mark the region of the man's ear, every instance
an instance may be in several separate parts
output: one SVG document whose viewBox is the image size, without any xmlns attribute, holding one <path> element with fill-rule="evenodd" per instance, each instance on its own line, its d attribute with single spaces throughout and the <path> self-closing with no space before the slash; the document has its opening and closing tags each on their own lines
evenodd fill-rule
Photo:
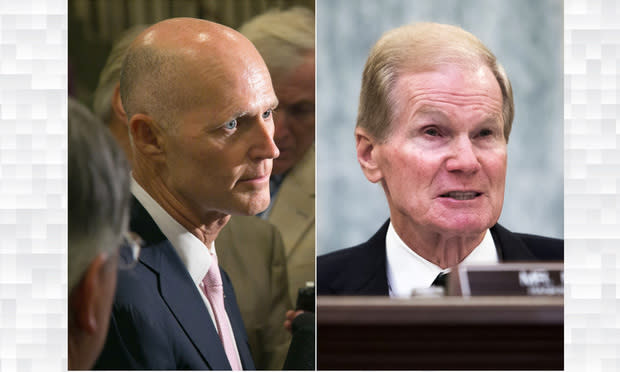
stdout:
<svg viewBox="0 0 620 372">
<path fill-rule="evenodd" d="M 101 282 L 107 278 L 104 272 L 106 269 L 105 265 L 109 255 L 100 252 L 87 268 L 81 280 L 72 292 L 69 299 L 69 306 L 71 306 L 75 321 L 81 330 L 90 334 L 95 334 L 101 325 L 97 315 L 98 311 L 99 301 L 98 297 L 102 295 L 102 289 L 105 283 Z"/>
<path fill-rule="evenodd" d="M 378 154 L 377 141 L 362 128 L 358 127 L 355 130 L 357 158 L 366 177 L 370 182 L 375 183 L 379 182 L 383 177 L 382 173 L 377 161 Z"/>
<path fill-rule="evenodd" d="M 123 123 L 127 124 L 127 116 L 122 104 L 120 93 L 120 83 L 117 83 L 115 86 L 112 97 L 111 102 L 112 109 L 116 117 L 118 117 Z"/>
<path fill-rule="evenodd" d="M 150 116 L 143 114 L 134 114 L 129 121 L 129 130 L 131 134 L 134 150 L 135 148 L 134 155 L 137 154 L 153 159 L 161 158 L 165 151 L 164 144 L 163 131 L 153 120 Z"/>
</svg>

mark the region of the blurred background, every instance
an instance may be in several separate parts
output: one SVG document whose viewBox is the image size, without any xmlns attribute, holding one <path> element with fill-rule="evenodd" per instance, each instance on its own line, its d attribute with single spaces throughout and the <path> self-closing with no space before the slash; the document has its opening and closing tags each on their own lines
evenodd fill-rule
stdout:
<svg viewBox="0 0 620 372">
<path fill-rule="evenodd" d="M 236 29 L 249 19 L 272 8 L 286 8 L 297 5 L 315 9 L 315 0 L 68 0 L 68 35 L 69 95 L 78 99 L 92 109 L 93 93 L 97 85 L 100 72 L 106 61 L 113 43 L 122 32 L 132 26 L 140 24 L 152 24 L 167 18 L 180 17 L 190 17 L 207 19 Z"/>
<path fill-rule="evenodd" d="M 322 254 L 364 242 L 373 235 L 389 216 L 389 210 L 381 187 L 366 180 L 356 159 L 354 132 L 363 67 L 372 46 L 385 31 L 412 22 L 431 21 L 458 25 L 474 34 L 494 53 L 505 68 L 513 86 L 516 113 L 508 147 L 508 166 L 504 206 L 499 222 L 512 231 L 563 237 L 563 4 L 561 0 L 496 1 L 492 0 L 378 0 L 318 0 L 317 5 L 317 196 L 317 254 Z"/>
</svg>

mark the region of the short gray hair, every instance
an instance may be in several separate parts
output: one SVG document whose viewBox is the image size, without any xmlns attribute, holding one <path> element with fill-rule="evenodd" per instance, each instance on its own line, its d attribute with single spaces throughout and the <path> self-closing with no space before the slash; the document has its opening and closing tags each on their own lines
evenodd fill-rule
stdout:
<svg viewBox="0 0 620 372">
<path fill-rule="evenodd" d="M 474 66 L 482 64 L 489 68 L 497 80 L 502 93 L 503 102 L 502 115 L 504 127 L 504 138 L 508 141 L 514 115 L 514 102 L 511 84 L 504 69 L 491 52 L 481 41 L 472 34 L 457 26 L 432 23 L 416 23 L 394 29 L 385 33 L 373 47 L 364 68 L 356 126 L 364 129 L 378 141 L 385 141 L 390 133 L 394 105 L 397 98 L 392 94 L 395 83 L 402 74 L 429 71 L 443 64 Z"/>
<path fill-rule="evenodd" d="M 130 191 L 129 186 L 130 180 L 128 163 L 122 151 L 107 129 L 88 109 L 70 97 L 68 103 L 68 267 L 69 293 L 71 293 L 94 258 L 100 253 L 117 254 L 121 237 L 127 228 Z"/>
<path fill-rule="evenodd" d="M 312 10 L 302 7 L 294 7 L 286 10 L 271 10 L 255 17 L 240 27 L 239 31 L 254 44 L 264 60 L 272 76 L 284 74 L 304 61 L 304 57 L 315 49 L 315 16 Z"/>
<path fill-rule="evenodd" d="M 178 52 L 170 51 L 150 45 L 139 45 L 128 50 L 121 69 L 120 86 L 121 99 L 129 121 L 136 113 L 142 113 L 154 117 L 164 130 L 171 130 L 175 128 L 178 115 L 193 104 L 196 104 L 193 92 L 188 92 L 183 84 L 194 79 L 184 66 L 186 62 L 186 57 Z"/>
<path fill-rule="evenodd" d="M 95 90 L 93 105 L 94 114 L 102 120 L 105 125 L 109 124 L 112 116 L 111 100 L 113 95 L 116 84 L 120 81 L 121 68 L 128 49 L 134 39 L 148 27 L 148 25 L 136 25 L 124 31 L 114 43 L 105 65 L 100 74 L 98 84 Z"/>
</svg>

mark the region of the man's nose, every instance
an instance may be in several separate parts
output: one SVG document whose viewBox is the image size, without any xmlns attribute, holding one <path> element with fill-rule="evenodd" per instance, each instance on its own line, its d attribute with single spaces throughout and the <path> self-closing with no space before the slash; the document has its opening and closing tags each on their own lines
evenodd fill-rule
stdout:
<svg viewBox="0 0 620 372">
<path fill-rule="evenodd" d="M 469 137 L 460 137 L 455 139 L 451 145 L 449 158 L 446 162 L 446 169 L 451 172 L 462 172 L 468 174 L 472 174 L 478 171 L 481 167 L 476 148 Z"/>
<path fill-rule="evenodd" d="M 280 154 L 280 152 L 274 141 L 274 125 L 273 121 L 260 118 L 254 134 L 253 135 L 253 145 L 250 150 L 250 155 L 252 158 L 260 160 L 265 159 L 272 159 L 277 158 Z"/>
</svg>

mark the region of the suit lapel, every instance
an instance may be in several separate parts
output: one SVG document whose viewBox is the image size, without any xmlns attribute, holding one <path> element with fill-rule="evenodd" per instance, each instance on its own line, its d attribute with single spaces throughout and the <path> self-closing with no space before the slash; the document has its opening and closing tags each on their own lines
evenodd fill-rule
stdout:
<svg viewBox="0 0 620 372">
<path fill-rule="evenodd" d="M 344 268 L 332 284 L 333 288 L 337 288 L 341 292 L 351 295 L 389 295 L 389 285 L 387 280 L 386 247 L 385 241 L 389 223 L 389 219 L 369 240 L 353 249 L 358 250 L 350 265 Z M 534 255 L 520 238 L 497 223 L 491 230 L 500 261 L 525 261 L 536 260 Z"/>
<path fill-rule="evenodd" d="M 389 221 L 389 219 L 368 241 L 354 248 L 355 252 L 355 256 L 350 259 L 349 264 L 343 267 L 339 274 L 334 280 L 331 286 L 341 293 L 345 293 L 348 295 L 372 295 L 385 296 L 389 294 L 389 289 L 387 280 L 385 238 Z"/>
<path fill-rule="evenodd" d="M 140 261 L 158 273 L 160 294 L 183 330 L 211 369 L 218 370 L 230 370 L 231 366 L 228 361 L 223 346 L 200 294 L 183 263 L 172 246 L 140 203 L 135 198 L 132 210 L 131 229 L 142 237 L 145 243 L 140 255 Z"/>
<path fill-rule="evenodd" d="M 365 243 L 362 246 L 365 251 L 364 257 L 364 261 L 360 261 L 357 270 L 360 272 L 355 276 L 368 279 L 358 287 L 354 289 L 357 294 L 364 295 L 389 295 L 389 285 L 387 281 L 386 252 L 385 240 L 389 223 L 389 219 L 379 230 L 378 232 Z M 490 229 L 496 248 L 500 262 L 519 261 L 535 261 L 536 257 L 522 240 L 517 236 L 499 224 L 496 224 Z"/>
<path fill-rule="evenodd" d="M 389 295 L 389 287 L 387 279 L 387 263 L 386 246 L 385 242 L 387 231 L 389 224 L 389 220 L 363 245 L 366 252 L 365 256 L 369 258 L 364 264 L 360 266 L 360 270 L 369 280 L 361 286 L 357 292 L 361 295 Z"/>
<path fill-rule="evenodd" d="M 530 250 L 524 242 L 517 236 L 499 224 L 497 224 L 490 228 L 500 262 L 517 261 L 533 261 L 537 260 L 535 255 Z"/>
</svg>

